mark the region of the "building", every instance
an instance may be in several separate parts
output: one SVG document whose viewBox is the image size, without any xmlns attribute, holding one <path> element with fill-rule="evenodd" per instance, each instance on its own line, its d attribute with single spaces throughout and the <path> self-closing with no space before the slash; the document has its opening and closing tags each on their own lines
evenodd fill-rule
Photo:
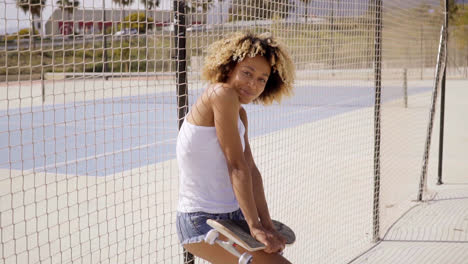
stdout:
<svg viewBox="0 0 468 264">
<path fill-rule="evenodd" d="M 74 34 L 73 33 L 82 35 L 93 34 L 97 34 L 102 33 L 103 30 L 112 27 L 117 27 L 129 14 L 146 12 L 147 17 L 152 17 L 154 21 L 153 29 L 171 25 L 173 20 L 173 12 L 169 10 L 128 10 L 118 9 L 114 10 L 108 9 L 104 10 L 94 9 L 76 9 L 73 14 L 62 12 L 62 9 L 56 9 L 45 24 L 45 32 L 46 36 L 68 35 Z M 202 23 L 206 20 L 204 15 L 198 14 L 199 15 L 187 16 L 187 24 L 198 24 Z"/>
</svg>

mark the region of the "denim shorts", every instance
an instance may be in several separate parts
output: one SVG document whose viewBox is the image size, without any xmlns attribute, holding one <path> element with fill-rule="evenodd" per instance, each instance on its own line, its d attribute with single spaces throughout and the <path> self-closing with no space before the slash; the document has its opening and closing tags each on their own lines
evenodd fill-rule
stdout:
<svg viewBox="0 0 468 264">
<path fill-rule="evenodd" d="M 235 212 L 215 214 L 202 212 L 197 212 L 189 213 L 177 212 L 177 217 L 176 222 L 177 232 L 179 240 L 182 245 L 193 243 L 198 243 L 204 240 L 205 236 L 212 228 L 205 222 L 209 219 L 213 219 L 218 220 L 222 219 L 241 220 L 245 220 L 244 216 L 239 208 L 238 210 L 234 211 Z"/>
</svg>

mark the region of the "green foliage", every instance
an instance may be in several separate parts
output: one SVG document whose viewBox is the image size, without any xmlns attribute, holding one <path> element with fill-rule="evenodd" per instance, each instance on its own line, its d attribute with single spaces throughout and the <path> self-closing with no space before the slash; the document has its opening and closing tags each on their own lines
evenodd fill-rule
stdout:
<svg viewBox="0 0 468 264">
<path fill-rule="evenodd" d="M 90 64 L 86 64 L 85 67 L 85 72 L 103 72 L 103 63 L 92 63 Z"/>
<path fill-rule="evenodd" d="M 449 4 L 448 15 L 449 19 L 451 22 L 457 20 L 459 8 L 455 0 L 448 0 Z"/>
<path fill-rule="evenodd" d="M 136 40 L 132 41 L 124 41 L 120 43 L 120 46 L 113 49 L 108 59 L 113 62 L 110 66 L 114 72 L 137 72 L 146 71 L 146 66 L 147 60 L 146 56 L 147 52 L 147 49 L 144 44 L 140 41 L 140 43 Z"/>
<path fill-rule="evenodd" d="M 17 32 L 17 35 L 21 37 L 25 37 L 29 38 L 30 33 L 30 29 L 26 28 L 25 29 L 21 29 L 21 30 Z M 36 30 L 34 30 L 33 35 L 36 35 L 40 33 Z"/>
<path fill-rule="evenodd" d="M 30 33 L 31 30 L 27 28 L 23 29 L 22 29 L 17 32 L 7 36 L 6 39 L 7 41 L 11 41 L 21 39 L 26 39 L 30 38 L 31 34 Z M 34 30 L 33 37 L 37 36 L 39 34 L 38 30 Z"/>
<path fill-rule="evenodd" d="M 233 0 L 231 7 L 229 11 L 229 21 L 250 20 L 267 19 L 280 18 L 284 18 L 288 16 L 289 10 L 290 5 L 288 4 L 288 0 Z"/>
<path fill-rule="evenodd" d="M 8 41 L 13 41 L 18 39 L 18 35 L 13 34 L 12 35 L 8 35 L 4 38 Z"/>
<path fill-rule="evenodd" d="M 457 44 L 458 47 L 463 49 L 464 48 L 468 47 L 468 10 L 466 9 L 460 9 L 460 11 L 459 11 L 454 19 L 453 24 L 455 27 L 454 34 Z"/>
<path fill-rule="evenodd" d="M 80 49 L 73 52 L 75 53 L 68 56 L 74 56 L 76 60 L 77 59 L 80 60 L 84 59 L 85 60 L 89 59 L 91 61 L 97 61 L 102 59 L 102 55 L 103 53 L 102 49 L 88 49 L 82 50 L 84 49 Z"/>
<path fill-rule="evenodd" d="M 140 13 L 135 13 L 131 14 L 124 18 L 123 22 L 122 23 L 118 25 L 118 30 L 121 30 L 125 28 L 137 29 L 139 33 L 146 33 L 147 28 L 148 29 L 152 29 L 154 24 L 154 19 L 151 17 L 146 17 L 145 13 L 139 12 Z"/>
<path fill-rule="evenodd" d="M 109 26 L 111 27 L 106 27 L 105 30 L 105 35 L 110 35 L 115 33 L 115 27 L 113 26 Z"/>
</svg>

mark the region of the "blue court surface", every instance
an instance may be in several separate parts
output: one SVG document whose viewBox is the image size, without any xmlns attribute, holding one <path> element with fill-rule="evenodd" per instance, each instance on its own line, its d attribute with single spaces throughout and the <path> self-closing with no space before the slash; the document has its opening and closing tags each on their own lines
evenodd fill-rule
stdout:
<svg viewBox="0 0 468 264">
<path fill-rule="evenodd" d="M 175 158 L 175 145 L 177 134 L 177 106 L 175 92 L 153 94 L 141 96 L 94 100 L 63 104 L 47 105 L 35 107 L 10 109 L 6 111 L 0 111 L 0 168 L 74 175 L 104 176 L 153 164 Z M 366 107 L 374 107 L 374 90 L 370 81 L 368 87 L 348 86 L 297 86 L 293 97 L 284 101 L 281 105 L 266 106 L 254 105 L 245 105 L 249 118 L 249 134 L 250 138 L 324 119 L 343 113 Z M 401 87 L 383 86 L 382 102 L 403 98 Z M 420 86 L 409 89 L 408 95 L 425 92 L 430 92 L 433 88 Z M 192 95 L 189 100 L 192 104 L 195 99 Z"/>
</svg>

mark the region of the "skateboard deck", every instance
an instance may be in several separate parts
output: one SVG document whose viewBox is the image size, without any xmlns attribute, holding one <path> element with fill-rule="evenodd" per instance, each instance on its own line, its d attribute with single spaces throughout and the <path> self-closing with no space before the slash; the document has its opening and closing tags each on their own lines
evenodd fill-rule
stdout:
<svg viewBox="0 0 468 264">
<path fill-rule="evenodd" d="M 250 230 L 246 221 L 238 220 L 218 220 L 208 219 L 207 224 L 214 228 L 217 231 L 225 236 L 230 240 L 240 246 L 251 252 L 265 249 L 265 245 L 259 242 L 254 238 L 250 235 Z M 272 220 L 276 231 L 283 236 L 286 240 L 286 245 L 290 245 L 294 243 L 296 238 L 294 233 L 291 228 L 282 223 L 278 221 Z"/>
</svg>

